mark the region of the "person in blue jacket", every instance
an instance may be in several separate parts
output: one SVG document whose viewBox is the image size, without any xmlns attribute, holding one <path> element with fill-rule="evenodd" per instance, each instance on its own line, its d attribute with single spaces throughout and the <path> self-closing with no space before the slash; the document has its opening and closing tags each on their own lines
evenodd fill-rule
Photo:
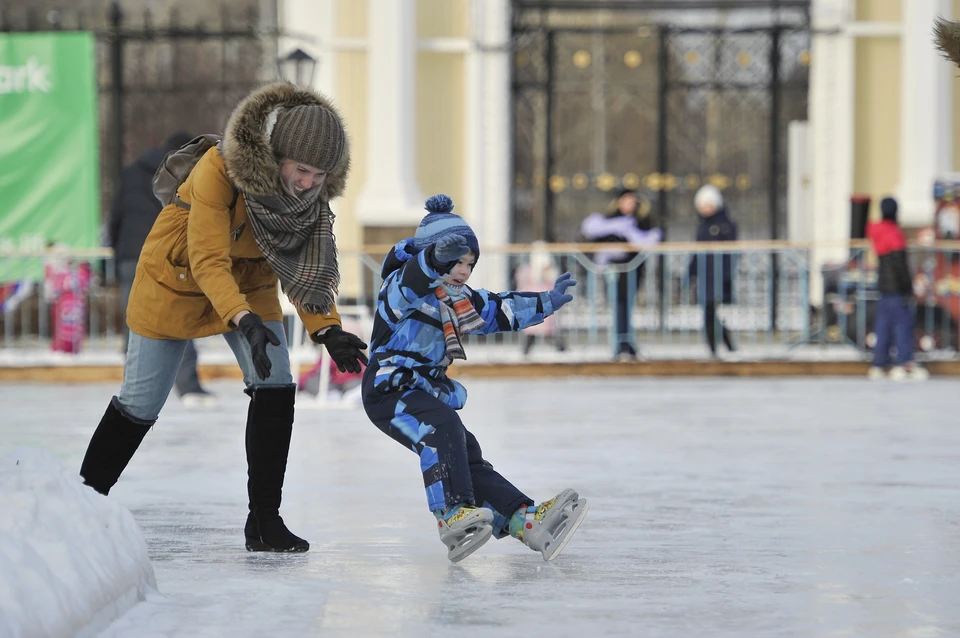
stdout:
<svg viewBox="0 0 960 638">
<path fill-rule="evenodd" d="M 717 305 L 733 303 L 734 255 L 730 252 L 706 252 L 694 254 L 689 267 L 689 276 L 697 278 L 697 295 L 704 310 L 704 324 L 706 340 L 712 356 L 717 357 L 716 328 L 720 328 L 723 342 L 731 353 L 736 350 L 729 329 L 717 318 Z M 738 236 L 737 226 L 730 217 L 721 192 L 714 185 L 703 185 L 695 196 L 695 206 L 701 218 L 696 231 L 696 242 L 706 242 L 736 241 Z"/>
<path fill-rule="evenodd" d="M 436 518 L 441 540 L 448 548 L 448 558 L 456 563 L 481 547 L 491 537 L 513 536 L 550 561 L 560 553 L 588 511 L 587 501 L 570 489 L 539 505 L 502 476 L 484 459 L 477 438 L 466 428 L 457 412 L 466 405 L 466 388 L 446 375 L 451 362 L 466 359 L 462 339 L 467 333 L 486 334 L 502 331 L 517 331 L 538 324 L 574 298 L 567 290 L 576 284 L 568 272 L 559 277 L 551 291 L 495 293 L 466 286 L 480 256 L 478 240 L 470 226 L 453 211 L 453 201 L 445 195 L 435 195 L 426 202 L 427 213 L 412 238 L 401 240 L 383 260 L 381 286 L 370 346 L 370 360 L 363 377 L 362 398 L 366 414 L 379 429 L 418 455 L 429 508 Z"/>
</svg>

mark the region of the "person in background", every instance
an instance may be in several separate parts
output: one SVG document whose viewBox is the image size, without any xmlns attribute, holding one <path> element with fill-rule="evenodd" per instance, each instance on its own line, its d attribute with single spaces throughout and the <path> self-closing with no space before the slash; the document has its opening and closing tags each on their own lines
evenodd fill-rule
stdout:
<svg viewBox="0 0 960 638">
<path fill-rule="evenodd" d="M 890 371 L 889 378 L 895 380 L 925 380 L 928 376 L 927 371 L 913 361 L 913 348 L 914 334 L 912 301 L 913 293 L 913 284 L 906 253 L 906 239 L 897 221 L 898 205 L 895 199 L 888 197 L 880 202 L 882 221 L 868 223 L 866 233 L 872 244 L 879 260 L 878 288 L 881 296 L 877 308 L 874 331 L 876 338 L 873 361 L 868 373 L 870 379 L 882 379 L 886 374 L 885 369 L 889 362 L 891 341 L 895 343 L 897 350 L 895 365 Z"/>
<path fill-rule="evenodd" d="M 167 153 L 178 149 L 190 141 L 193 137 L 185 131 L 177 131 L 168 136 L 162 146 L 150 148 L 123 170 L 112 205 L 108 227 L 110 245 L 113 249 L 120 289 L 120 302 L 125 316 L 139 257 L 147 237 L 162 208 L 153 191 L 153 177 Z M 198 356 L 194 341 L 187 340 L 183 357 L 177 373 L 174 388 L 181 401 L 188 406 L 213 407 L 218 403 L 216 396 L 201 386 L 197 370 Z M 126 353 L 129 334 L 124 318 L 123 330 L 124 338 L 123 348 Z"/>
<path fill-rule="evenodd" d="M 87 296 L 93 277 L 90 264 L 86 262 L 76 263 L 70 256 L 70 247 L 64 243 L 50 242 L 47 249 L 48 256 L 44 269 L 43 296 L 50 307 L 52 320 L 51 347 L 52 351 L 73 354 L 79 353 L 86 335 L 86 322 Z"/>
<path fill-rule="evenodd" d="M 654 225 L 647 206 L 641 206 L 635 189 L 621 188 L 616 192 L 615 207 L 609 214 L 594 213 L 586 217 L 581 224 L 581 234 L 587 242 L 631 243 L 640 248 L 657 244 L 662 240 L 662 231 Z M 605 251 L 596 254 L 595 261 L 600 266 L 614 264 L 616 293 L 613 314 L 615 318 L 615 357 L 621 360 L 636 361 L 638 356 L 631 323 L 632 307 L 643 271 L 643 262 L 635 267 L 624 267 L 638 256 L 634 251 Z"/>
<path fill-rule="evenodd" d="M 553 256 L 547 249 L 547 244 L 542 241 L 534 241 L 532 245 L 529 260 L 518 268 L 516 273 L 517 283 L 517 288 L 521 290 L 543 290 L 551 288 L 561 273 L 555 265 Z M 524 332 L 524 343 L 523 352 L 525 356 L 530 354 L 537 336 L 551 338 L 555 347 L 558 352 L 565 352 L 566 346 L 563 337 L 559 332 L 556 315 L 550 315 L 544 319 L 542 323 L 529 327 Z"/>
<path fill-rule="evenodd" d="M 717 356 L 716 328 L 720 327 L 723 342 L 731 353 L 736 349 L 729 331 L 717 317 L 717 305 L 732 303 L 733 295 L 734 256 L 728 252 L 705 252 L 694 255 L 689 266 L 689 274 L 691 278 L 696 277 L 698 282 L 698 295 L 704 311 L 704 326 L 707 343 L 713 357 Z M 737 225 L 731 220 L 720 190 L 712 185 L 704 185 L 696 192 L 694 203 L 700 218 L 695 237 L 697 242 L 709 242 L 736 241 L 738 236 Z"/>
</svg>

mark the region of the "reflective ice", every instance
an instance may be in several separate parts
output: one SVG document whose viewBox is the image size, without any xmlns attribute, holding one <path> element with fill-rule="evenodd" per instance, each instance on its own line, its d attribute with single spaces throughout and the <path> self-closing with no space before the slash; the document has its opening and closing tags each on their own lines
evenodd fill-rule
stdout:
<svg viewBox="0 0 960 638">
<path fill-rule="evenodd" d="M 243 435 L 246 401 L 237 382 L 212 383 L 224 405 L 215 412 L 190 412 L 172 399 L 111 496 L 130 509 L 145 535 L 160 592 L 113 624 L 104 637 L 192 636 L 419 636 L 424 635 L 641 636 L 960 636 L 960 423 L 955 380 L 903 385 L 854 379 L 751 380 L 671 379 L 550 379 L 544 380 L 465 381 L 471 396 L 463 415 L 495 467 L 538 500 L 572 486 L 592 501 L 590 514 L 561 557 L 549 564 L 512 539 L 493 541 L 459 565 L 449 564 L 424 501 L 416 456 L 377 431 L 360 411 L 298 411 L 282 512 L 291 529 L 312 542 L 309 554 L 292 556 L 245 553 L 241 531 L 246 509 Z M 6 384 L 0 387 L 0 453 L 19 444 L 51 450 L 69 467 L 78 468 L 89 437 L 115 388 L 113 384 L 64 386 Z"/>
</svg>

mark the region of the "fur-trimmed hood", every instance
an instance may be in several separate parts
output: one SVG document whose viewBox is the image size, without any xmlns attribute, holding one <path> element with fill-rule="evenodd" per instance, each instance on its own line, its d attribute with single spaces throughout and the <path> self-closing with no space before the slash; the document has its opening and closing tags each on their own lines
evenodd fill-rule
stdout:
<svg viewBox="0 0 960 638">
<path fill-rule="evenodd" d="M 933 32 L 935 45 L 944 57 L 955 65 L 960 66 L 960 22 L 956 22 L 937 17 L 935 22 Z"/>
<path fill-rule="evenodd" d="M 228 119 L 221 145 L 221 150 L 228 176 L 240 190 L 255 195 L 271 195 L 283 191 L 280 176 L 280 165 L 265 133 L 272 111 L 279 107 L 290 107 L 302 105 L 319 105 L 332 111 L 346 130 L 343 118 L 330 99 L 316 91 L 284 82 L 278 82 L 266 85 L 252 92 L 238 104 Z M 344 189 L 350 165 L 349 136 L 339 162 L 327 175 L 320 195 L 322 199 L 328 201 L 341 195 Z"/>
</svg>

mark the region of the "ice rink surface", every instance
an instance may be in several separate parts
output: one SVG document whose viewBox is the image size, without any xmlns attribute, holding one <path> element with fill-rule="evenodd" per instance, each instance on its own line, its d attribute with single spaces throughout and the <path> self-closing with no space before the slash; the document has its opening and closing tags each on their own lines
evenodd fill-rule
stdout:
<svg viewBox="0 0 960 638">
<path fill-rule="evenodd" d="M 496 468 L 539 501 L 571 486 L 591 501 L 590 513 L 562 556 L 548 564 L 513 539 L 493 540 L 458 566 L 449 563 L 425 504 L 417 457 L 370 425 L 362 411 L 298 411 L 282 511 L 291 530 L 311 541 L 311 552 L 301 555 L 249 554 L 243 548 L 242 526 L 246 511 L 243 433 L 247 402 L 237 381 L 211 384 L 224 405 L 215 411 L 188 411 L 173 397 L 111 496 L 131 510 L 146 539 L 160 591 L 113 624 L 102 636 L 125 638 L 172 636 L 561 636 L 960 636 L 960 394 L 955 379 L 900 385 L 855 379 L 740 380 L 575 379 L 511 381 L 465 381 L 471 396 L 462 415 Z M 50 450 L 69 468 L 79 468 L 83 451 L 116 385 L 5 385 L 0 386 L 0 454 L 20 444 Z"/>
</svg>

